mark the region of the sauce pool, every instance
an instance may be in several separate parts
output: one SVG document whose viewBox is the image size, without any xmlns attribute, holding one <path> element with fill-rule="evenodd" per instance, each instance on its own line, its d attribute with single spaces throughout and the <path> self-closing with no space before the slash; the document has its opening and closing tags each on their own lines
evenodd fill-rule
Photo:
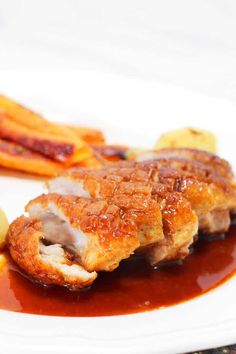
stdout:
<svg viewBox="0 0 236 354">
<path fill-rule="evenodd" d="M 225 238 L 210 242 L 202 240 L 195 245 L 193 254 L 186 258 L 182 264 L 174 264 L 157 269 L 152 268 L 143 259 L 137 259 L 122 262 L 119 268 L 111 273 L 101 273 L 91 288 L 80 292 L 72 292 L 62 288 L 49 288 L 33 283 L 22 275 L 19 270 L 10 259 L 0 272 L 0 308 L 2 309 L 26 313 L 61 316 L 103 316 L 120 315 L 141 312 L 175 304 L 191 299 L 204 293 L 224 282 L 236 272 L 236 227 L 232 226 Z"/>
</svg>

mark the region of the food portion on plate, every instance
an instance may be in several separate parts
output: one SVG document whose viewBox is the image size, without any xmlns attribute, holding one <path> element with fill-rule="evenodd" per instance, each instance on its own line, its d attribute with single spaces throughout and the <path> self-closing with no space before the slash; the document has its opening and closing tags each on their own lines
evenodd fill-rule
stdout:
<svg viewBox="0 0 236 354">
<path fill-rule="evenodd" d="M 55 177 L 47 181 L 48 193 L 37 197 L 29 202 L 25 208 L 26 214 L 19 217 L 10 225 L 6 240 L 7 247 L 14 262 L 18 265 L 21 272 L 31 280 L 46 286 L 56 285 L 74 290 L 96 286 L 97 278 L 103 277 L 104 272 L 113 272 L 122 265 L 122 269 L 138 259 L 143 259 L 151 267 L 159 268 L 166 264 L 184 260 L 198 243 L 199 233 L 208 241 L 227 232 L 236 211 L 236 189 L 232 169 L 229 163 L 216 155 L 216 139 L 210 132 L 188 128 L 169 132 L 162 136 L 152 151 L 129 148 L 124 146 L 106 145 L 103 134 L 97 130 L 52 123 L 5 97 L 0 96 L 0 165 L 22 171 Z M 6 221 L 0 212 L 0 246 L 5 243 Z"/>
<path fill-rule="evenodd" d="M 95 152 L 91 145 L 97 145 L 105 143 L 103 135 L 99 130 L 56 124 L 51 122 L 40 115 L 31 111 L 10 99 L 4 96 L 0 96 L 0 166 L 35 174 L 49 176 L 55 176 L 61 169 L 78 164 L 85 164 L 92 167 L 100 166 L 99 159 L 95 158 Z"/>
<path fill-rule="evenodd" d="M 210 152 L 215 153 L 217 152 L 217 141 L 215 135 L 210 132 L 205 130 L 193 128 L 183 128 L 170 131 L 162 135 L 158 140 L 155 145 L 155 149 L 157 150 L 165 148 L 192 148 Z"/>
<path fill-rule="evenodd" d="M 77 168 L 66 170 L 57 177 L 48 182 L 49 194 L 41 196 L 30 202 L 26 208 L 30 218 L 22 217 L 11 225 L 8 237 L 9 248 L 13 258 L 23 269 L 37 280 L 45 281 L 36 275 L 41 273 L 37 270 L 35 275 L 34 264 L 38 264 L 38 259 L 30 261 L 33 269 L 22 261 L 32 249 L 30 241 L 32 230 L 32 223 L 39 225 L 37 231 L 38 239 L 36 253 L 45 258 L 45 251 L 53 259 L 55 247 L 62 247 L 70 253 L 69 258 L 73 257 L 86 272 L 111 271 L 119 266 L 120 261 L 128 258 L 135 254 L 143 254 L 152 265 L 156 265 L 160 262 L 182 259 L 188 255 L 190 246 L 195 242 L 199 231 L 209 236 L 213 234 L 227 232 L 230 226 L 230 215 L 236 207 L 236 191 L 233 186 L 230 166 L 223 160 L 208 153 L 196 151 L 199 159 L 210 161 L 207 165 L 192 158 L 174 157 L 165 158 L 160 154 L 154 160 L 120 162 L 98 169 Z M 228 178 L 223 178 L 217 171 L 216 164 Z M 56 278 L 52 276 L 51 284 L 58 284 Z M 70 287 L 70 283 L 65 278 L 64 285 Z M 84 287 L 83 281 L 76 286 Z M 54 251 L 50 255 L 50 247 Z M 26 256 L 22 255 L 23 248 Z M 193 149 L 191 153 L 195 156 Z M 34 247 L 36 243 L 34 238 Z"/>
</svg>

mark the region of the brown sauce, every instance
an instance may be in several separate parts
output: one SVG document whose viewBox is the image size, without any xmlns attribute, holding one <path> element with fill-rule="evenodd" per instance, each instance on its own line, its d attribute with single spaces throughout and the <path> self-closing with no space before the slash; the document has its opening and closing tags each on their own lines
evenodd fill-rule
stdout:
<svg viewBox="0 0 236 354">
<path fill-rule="evenodd" d="M 19 270 L 10 260 L 0 274 L 0 308 L 20 312 L 35 314 L 65 316 L 102 316 L 118 315 L 141 312 L 175 304 L 191 299 L 204 293 L 224 282 L 236 272 L 236 226 L 233 226 L 225 238 L 210 242 L 201 240 L 195 245 L 193 254 L 188 257 L 183 263 L 166 266 L 159 269 L 154 269 L 148 265 L 141 259 L 123 262 L 115 272 L 101 274 L 90 289 L 80 292 L 73 292 L 60 288 L 47 288 L 32 282 L 20 274 Z"/>
</svg>

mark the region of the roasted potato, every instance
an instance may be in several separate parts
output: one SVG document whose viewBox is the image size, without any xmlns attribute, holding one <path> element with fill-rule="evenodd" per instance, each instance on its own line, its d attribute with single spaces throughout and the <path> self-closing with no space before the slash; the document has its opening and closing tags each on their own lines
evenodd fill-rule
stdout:
<svg viewBox="0 0 236 354">
<path fill-rule="evenodd" d="M 182 128 L 180 129 L 172 130 L 162 135 L 158 140 L 155 145 L 155 149 L 158 150 L 163 148 L 182 147 L 193 148 L 210 152 L 215 153 L 217 152 L 217 144 L 216 137 L 212 133 L 205 130 L 192 128 Z"/>
</svg>

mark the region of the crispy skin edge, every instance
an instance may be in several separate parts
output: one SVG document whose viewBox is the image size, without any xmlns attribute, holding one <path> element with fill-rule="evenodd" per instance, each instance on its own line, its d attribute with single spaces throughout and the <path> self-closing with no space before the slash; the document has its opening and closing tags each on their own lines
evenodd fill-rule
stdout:
<svg viewBox="0 0 236 354">
<path fill-rule="evenodd" d="M 229 163 L 225 160 L 214 154 L 210 152 L 196 149 L 188 148 L 164 148 L 159 150 L 155 150 L 156 155 L 161 155 L 163 154 L 168 156 L 168 154 L 173 155 L 171 154 L 176 154 L 177 157 L 179 152 L 179 157 L 195 160 L 207 165 L 209 164 L 214 170 L 215 168 L 215 173 L 224 178 L 228 179 L 232 179 L 234 175 L 231 167 Z"/>
<path fill-rule="evenodd" d="M 18 266 L 26 272 L 30 277 L 39 282 L 46 285 L 57 285 L 66 287 L 72 290 L 80 289 L 91 285 L 97 276 L 96 272 L 91 273 L 91 278 L 86 281 L 77 279 L 72 276 L 64 274 L 64 273 L 50 264 L 42 260 L 39 253 L 39 242 L 43 237 L 41 224 L 37 219 L 27 218 L 25 216 L 21 216 L 14 221 L 10 226 L 7 236 L 7 243 L 11 256 Z"/>
<path fill-rule="evenodd" d="M 133 217 L 124 213 L 123 209 L 103 199 L 91 199 L 70 195 L 62 195 L 54 193 L 44 194 L 30 201 L 25 207 L 26 213 L 34 204 L 39 204 L 41 208 L 47 210 L 47 206 L 51 203 L 55 204 L 59 211 L 64 214 L 71 226 L 79 229 L 84 233 L 88 235 L 88 244 L 80 258 L 83 266 L 89 271 L 112 271 L 117 268 L 122 260 L 127 258 L 139 247 L 140 243 L 137 236 L 137 226 Z M 94 251 L 96 257 L 92 256 Z"/>
</svg>

